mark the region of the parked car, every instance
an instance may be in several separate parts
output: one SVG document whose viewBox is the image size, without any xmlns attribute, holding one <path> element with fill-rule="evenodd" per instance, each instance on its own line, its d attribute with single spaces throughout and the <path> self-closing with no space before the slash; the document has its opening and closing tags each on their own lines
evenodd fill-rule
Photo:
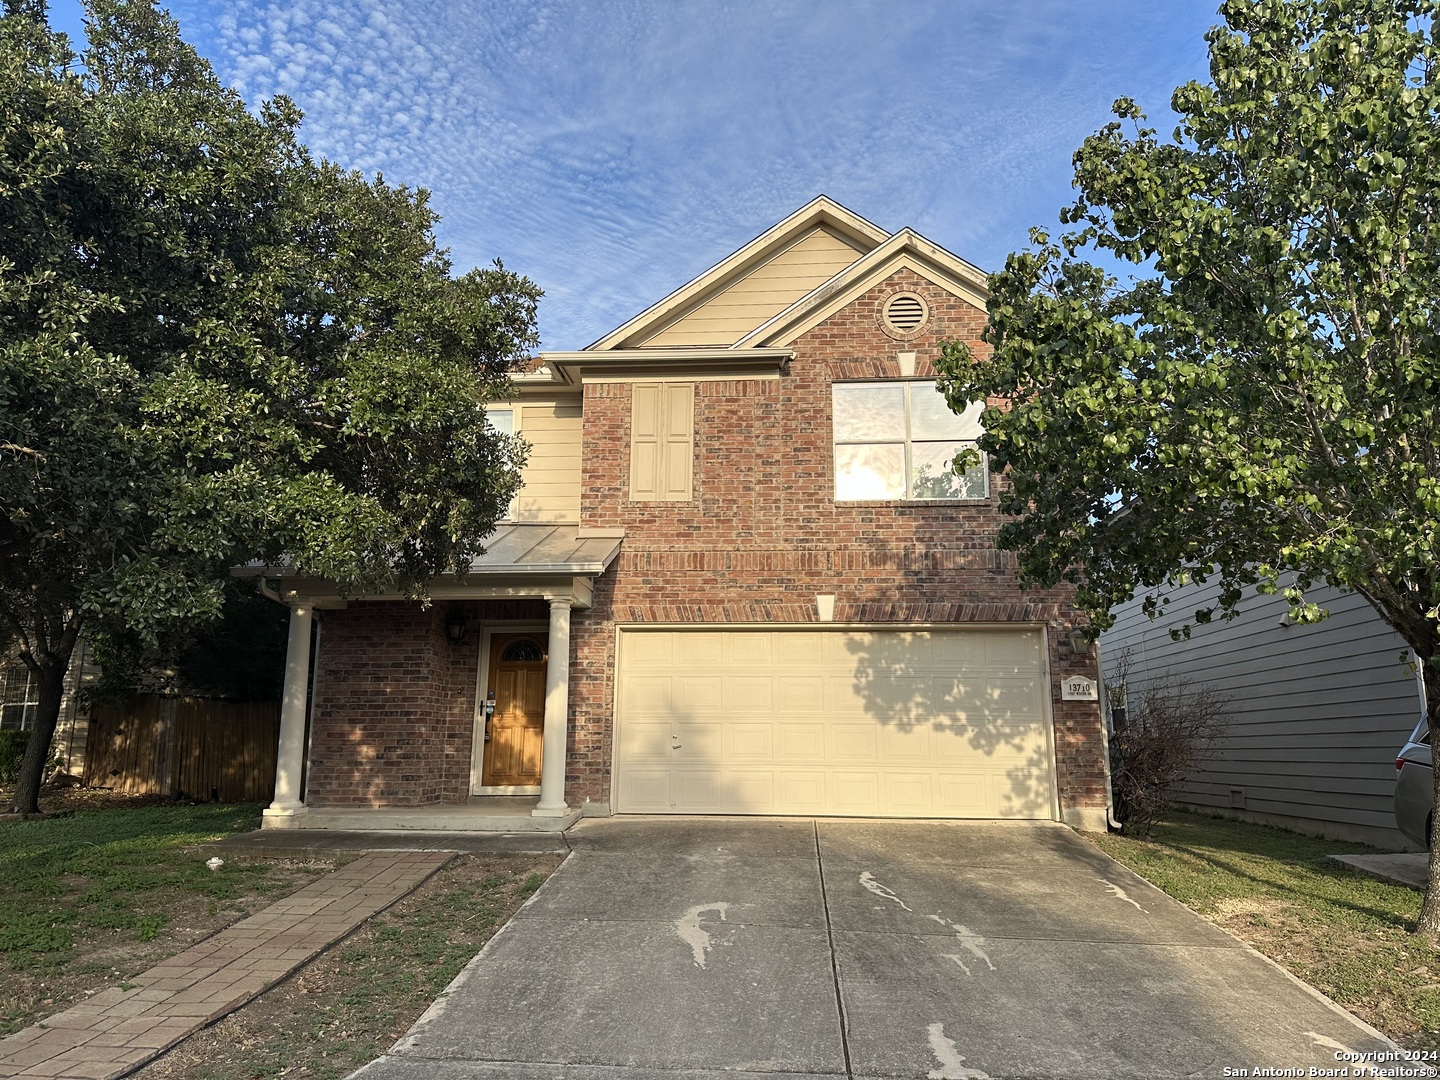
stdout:
<svg viewBox="0 0 1440 1080">
<path fill-rule="evenodd" d="M 1398 774 L 1395 798 L 1395 815 L 1398 828 L 1410 841 L 1429 849 L 1434 813 L 1433 765 L 1430 735 L 1426 721 L 1422 719 L 1395 760 Z"/>
</svg>

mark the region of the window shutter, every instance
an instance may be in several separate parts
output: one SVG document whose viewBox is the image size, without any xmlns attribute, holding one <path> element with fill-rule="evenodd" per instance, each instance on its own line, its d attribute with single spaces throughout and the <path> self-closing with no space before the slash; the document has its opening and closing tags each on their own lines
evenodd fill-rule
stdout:
<svg viewBox="0 0 1440 1080">
<path fill-rule="evenodd" d="M 661 436 L 662 426 L 663 384 L 635 383 L 632 389 L 630 498 L 635 501 L 650 501 L 660 499 L 662 444 Z"/>
<path fill-rule="evenodd" d="M 661 499 L 671 501 L 689 501 L 692 497 L 693 430 L 693 384 L 664 384 L 663 391 L 665 400 L 663 436 Z"/>
</svg>

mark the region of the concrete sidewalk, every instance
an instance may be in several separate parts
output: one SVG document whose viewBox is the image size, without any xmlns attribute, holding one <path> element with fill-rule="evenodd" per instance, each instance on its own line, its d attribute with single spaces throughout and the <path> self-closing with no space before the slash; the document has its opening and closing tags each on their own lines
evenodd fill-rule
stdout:
<svg viewBox="0 0 1440 1080">
<path fill-rule="evenodd" d="M 369 918 L 402 898 L 454 856 L 448 852 L 390 852 L 364 855 L 260 912 L 210 937 L 120 986 L 104 990 L 74 1007 L 0 1041 L 0 1078 L 94 1079 L 124 1076 L 201 1028 L 252 1000 Z"/>
<path fill-rule="evenodd" d="M 1336 1068 L 1336 1052 L 1390 1050 L 1385 1038 L 1059 826 L 771 819 L 614 819 L 583 822 L 568 834 L 574 853 L 389 1054 L 354 1074 L 357 1080 L 660 1080 L 851 1078 L 1146 1080 L 1224 1075 L 1225 1068 Z"/>
</svg>

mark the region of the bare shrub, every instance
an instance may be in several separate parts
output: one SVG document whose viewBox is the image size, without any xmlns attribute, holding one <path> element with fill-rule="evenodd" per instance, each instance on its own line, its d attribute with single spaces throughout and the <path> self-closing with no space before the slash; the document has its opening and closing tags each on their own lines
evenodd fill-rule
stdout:
<svg viewBox="0 0 1440 1080">
<path fill-rule="evenodd" d="M 1230 700 L 1215 689 L 1174 674 L 1165 674 L 1137 686 L 1127 686 L 1129 656 L 1123 653 L 1114 667 L 1110 697 L 1113 729 L 1110 740 L 1110 759 L 1115 812 L 1123 835 L 1146 838 L 1172 805 L 1174 792 L 1187 773 L 1210 753 L 1227 723 Z"/>
</svg>

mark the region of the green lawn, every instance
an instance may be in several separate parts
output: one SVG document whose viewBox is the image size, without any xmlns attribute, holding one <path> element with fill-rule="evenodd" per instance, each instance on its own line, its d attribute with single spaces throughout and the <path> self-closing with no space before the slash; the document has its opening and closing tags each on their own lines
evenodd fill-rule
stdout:
<svg viewBox="0 0 1440 1080">
<path fill-rule="evenodd" d="M 0 1035 L 59 1010 L 87 991 L 124 979 L 310 880 L 325 867 L 228 862 L 218 872 L 208 869 L 198 844 L 259 826 L 259 807 L 213 804 L 196 806 L 148 806 L 132 809 L 81 810 L 65 817 L 0 823 L 0 970 L 6 970 L 7 993 L 0 996 Z"/>
<path fill-rule="evenodd" d="M 1332 854 L 1374 850 L 1361 845 L 1326 841 L 1270 827 L 1176 812 L 1148 841 L 1111 836 L 1090 836 L 1101 849 L 1160 888 L 1251 945 L 1403 1045 L 1415 1048 L 1440 1049 L 1440 951 L 1408 933 L 1419 911 L 1421 893 L 1346 869 L 1326 857 Z"/>
</svg>

